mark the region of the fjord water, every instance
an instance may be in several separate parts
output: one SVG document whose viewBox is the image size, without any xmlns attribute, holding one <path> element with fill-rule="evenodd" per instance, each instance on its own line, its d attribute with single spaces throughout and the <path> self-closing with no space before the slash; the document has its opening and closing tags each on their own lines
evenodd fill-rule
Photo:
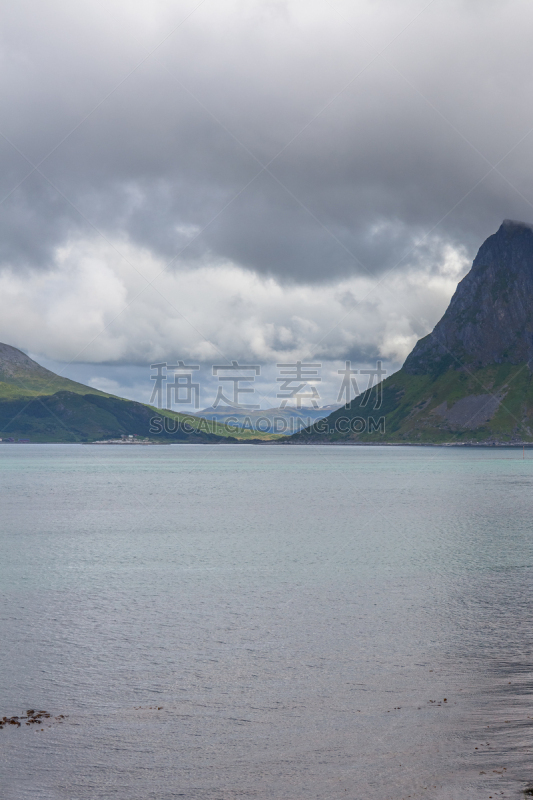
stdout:
<svg viewBox="0 0 533 800">
<path fill-rule="evenodd" d="M 375 447 L 1 445 L 0 449 L 2 646 L 0 715 L 22 714 L 28 707 L 68 715 L 65 722 L 0 730 L 2 797 L 12 800 L 158 799 L 315 798 L 385 799 L 518 797 L 533 777 L 533 630 L 531 591 L 533 568 L 533 452 L 508 449 Z"/>
</svg>

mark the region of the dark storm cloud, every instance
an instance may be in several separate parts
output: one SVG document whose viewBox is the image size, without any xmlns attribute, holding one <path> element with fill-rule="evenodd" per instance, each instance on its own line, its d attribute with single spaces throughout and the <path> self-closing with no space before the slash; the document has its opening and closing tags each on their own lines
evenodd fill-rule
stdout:
<svg viewBox="0 0 533 800">
<path fill-rule="evenodd" d="M 471 253 L 505 216 L 532 219 L 531 88 L 533 57 L 528 38 L 533 8 L 523 1 L 434 3 L 344 2 L 228 3 L 208 0 L 139 66 L 139 62 L 194 8 L 195 3 L 128 4 L 92 2 L 75 10 L 64 2 L 21 3 L 4 10 L 2 104 L 4 110 L 0 154 L 0 220 L 0 259 L 8 265 L 48 267 L 55 249 L 69 239 L 99 231 L 109 238 L 124 236 L 176 265 L 227 261 L 290 281 L 315 282 L 353 274 L 379 273 L 401 262 L 408 266 L 435 256 L 446 243 L 465 246 Z M 43 160 L 38 170 L 25 179 L 30 168 Z"/>
</svg>

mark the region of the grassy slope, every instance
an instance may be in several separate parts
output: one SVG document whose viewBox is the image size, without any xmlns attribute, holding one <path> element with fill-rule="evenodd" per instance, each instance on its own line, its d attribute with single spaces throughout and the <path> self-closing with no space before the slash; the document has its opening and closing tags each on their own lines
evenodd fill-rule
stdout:
<svg viewBox="0 0 533 800">
<path fill-rule="evenodd" d="M 29 380 L 23 377 L 14 381 L 0 381 L 0 401 L 41 396 L 48 396 L 54 394 L 59 391 L 68 391 L 79 395 L 93 394 L 103 396 L 112 396 L 88 386 L 57 376 L 57 380 L 49 380 L 37 378 L 33 378 Z"/>
<path fill-rule="evenodd" d="M 43 386 L 49 391 L 41 393 L 36 389 L 31 395 L 21 395 L 19 391 L 4 391 L 4 385 L 11 388 L 12 384 L 0 384 L 0 438 L 28 438 L 33 442 L 65 442 L 88 441 L 119 436 L 123 434 L 135 434 L 158 441 L 184 441 L 188 439 L 199 441 L 233 440 L 238 441 L 267 440 L 280 438 L 270 434 L 253 434 L 249 431 L 233 431 L 218 423 L 191 416 L 163 410 L 96 391 L 92 392 L 79 383 L 77 392 L 63 390 L 52 393 L 53 385 Z M 150 435 L 150 419 L 163 416 L 174 422 L 186 423 L 196 432 L 189 436 L 181 430 L 173 434 Z"/>
<path fill-rule="evenodd" d="M 465 443 L 533 441 L 533 377 L 527 365 L 496 364 L 470 372 L 450 369 L 440 374 L 413 376 L 401 370 L 388 378 L 383 385 L 383 401 L 380 410 L 373 410 L 375 395 L 371 396 L 366 407 L 361 407 L 361 397 L 355 399 L 350 405 L 327 417 L 328 431 L 320 432 L 320 427 L 314 426 L 302 434 L 291 437 L 291 441 L 325 441 L 383 443 Z M 501 392 L 506 396 L 490 421 L 475 429 L 454 426 L 441 417 L 430 412 L 446 400 L 448 409 L 459 399 L 473 395 L 496 394 Z M 337 432 L 334 425 L 341 417 L 352 418 L 357 416 L 367 419 L 385 416 L 385 434 L 377 432 L 357 434 Z"/>
</svg>

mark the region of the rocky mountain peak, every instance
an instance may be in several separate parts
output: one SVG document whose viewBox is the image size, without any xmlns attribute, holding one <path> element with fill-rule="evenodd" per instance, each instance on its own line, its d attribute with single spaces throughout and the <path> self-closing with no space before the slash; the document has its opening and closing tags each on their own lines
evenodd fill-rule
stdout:
<svg viewBox="0 0 533 800">
<path fill-rule="evenodd" d="M 476 368 L 495 363 L 528 363 L 533 369 L 533 225 L 506 219 L 497 231 L 482 244 L 469 272 L 458 285 L 447 310 L 433 332 L 419 341 L 403 365 L 408 374 L 437 374 L 451 368 L 458 369 L 465 365 Z"/>
</svg>

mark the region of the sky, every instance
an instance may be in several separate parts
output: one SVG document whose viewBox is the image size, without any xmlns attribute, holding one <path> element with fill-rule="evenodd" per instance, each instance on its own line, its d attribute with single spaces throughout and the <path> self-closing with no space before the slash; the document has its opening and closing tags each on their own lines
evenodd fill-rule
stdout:
<svg viewBox="0 0 533 800">
<path fill-rule="evenodd" d="M 320 403 L 336 403 L 345 361 L 360 370 L 381 360 L 389 373 L 399 368 L 417 340 L 434 327 L 484 239 L 507 218 L 533 221 L 533 51 L 530 45 L 533 5 L 525 0 L 172 0 L 88 0 L 84 3 L 19 1 L 2 5 L 0 92 L 0 340 L 20 348 L 59 373 L 127 397 L 149 400 L 151 363 L 197 364 L 203 391 L 201 406 L 210 405 L 219 384 L 211 366 L 233 362 L 261 366 L 256 400 L 264 407 L 279 405 L 279 363 L 320 362 Z"/>
</svg>

